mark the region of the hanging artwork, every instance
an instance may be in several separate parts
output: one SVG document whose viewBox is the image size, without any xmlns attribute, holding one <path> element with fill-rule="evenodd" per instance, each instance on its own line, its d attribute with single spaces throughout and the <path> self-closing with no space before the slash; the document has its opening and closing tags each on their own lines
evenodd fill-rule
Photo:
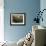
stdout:
<svg viewBox="0 0 46 46">
<path fill-rule="evenodd" d="M 11 13 L 10 16 L 10 25 L 25 25 L 25 21 L 26 17 L 25 19 L 25 13 Z"/>
</svg>

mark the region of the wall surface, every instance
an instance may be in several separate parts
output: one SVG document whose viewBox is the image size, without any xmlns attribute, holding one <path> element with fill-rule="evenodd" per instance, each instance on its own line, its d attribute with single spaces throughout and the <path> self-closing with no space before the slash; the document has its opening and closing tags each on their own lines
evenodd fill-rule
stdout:
<svg viewBox="0 0 46 46">
<path fill-rule="evenodd" d="M 40 0 L 4 0 L 4 36 L 5 40 L 10 41 L 15 41 L 15 42 L 19 40 L 19 39 L 23 37 L 30 31 L 31 31 L 34 17 L 38 16 L 36 15 L 36 11 L 37 13 L 40 9 Z M 10 13 L 16 13 L 17 12 L 23 12 L 21 13 L 25 12 L 26 14 L 26 25 L 22 26 L 10 26 Z"/>
<path fill-rule="evenodd" d="M 43 23 L 41 20 L 40 25 L 41 25 L 46 27 L 46 10 L 44 10 L 42 17 L 43 17 Z M 42 12 L 43 9 L 46 9 L 46 0 L 41 0 L 40 3 L 40 8 Z"/>
</svg>

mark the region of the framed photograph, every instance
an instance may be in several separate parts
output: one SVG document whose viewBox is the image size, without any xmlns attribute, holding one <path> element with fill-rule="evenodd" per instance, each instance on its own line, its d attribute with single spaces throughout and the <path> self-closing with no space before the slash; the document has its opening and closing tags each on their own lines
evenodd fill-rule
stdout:
<svg viewBox="0 0 46 46">
<path fill-rule="evenodd" d="M 26 20 L 25 22 L 26 16 L 25 18 L 25 13 L 10 13 L 10 25 L 25 25 L 25 24 Z"/>
</svg>

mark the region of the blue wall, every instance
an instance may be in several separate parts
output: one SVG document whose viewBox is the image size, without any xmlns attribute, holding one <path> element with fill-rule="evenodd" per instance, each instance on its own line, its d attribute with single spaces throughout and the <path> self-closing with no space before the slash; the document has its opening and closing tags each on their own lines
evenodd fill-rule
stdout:
<svg viewBox="0 0 46 46">
<path fill-rule="evenodd" d="M 40 25 L 45 26 L 46 28 L 46 10 L 43 12 L 42 18 L 43 16 L 43 21 L 44 22 L 40 21 Z M 40 3 L 40 10 L 43 11 L 41 10 L 46 9 L 46 4 L 46 0 L 41 0 Z"/>
<path fill-rule="evenodd" d="M 10 41 L 17 41 L 21 38 L 25 36 L 29 31 L 31 31 L 32 26 L 32 22 L 34 18 L 35 16 L 36 18 L 36 12 L 39 11 L 40 7 L 40 0 L 4 0 L 4 34 L 5 38 L 4 36 L 5 40 Z M 21 12 L 25 12 L 26 14 L 26 25 L 24 26 L 10 26 L 10 13 L 14 12 L 12 13 Z"/>
</svg>

